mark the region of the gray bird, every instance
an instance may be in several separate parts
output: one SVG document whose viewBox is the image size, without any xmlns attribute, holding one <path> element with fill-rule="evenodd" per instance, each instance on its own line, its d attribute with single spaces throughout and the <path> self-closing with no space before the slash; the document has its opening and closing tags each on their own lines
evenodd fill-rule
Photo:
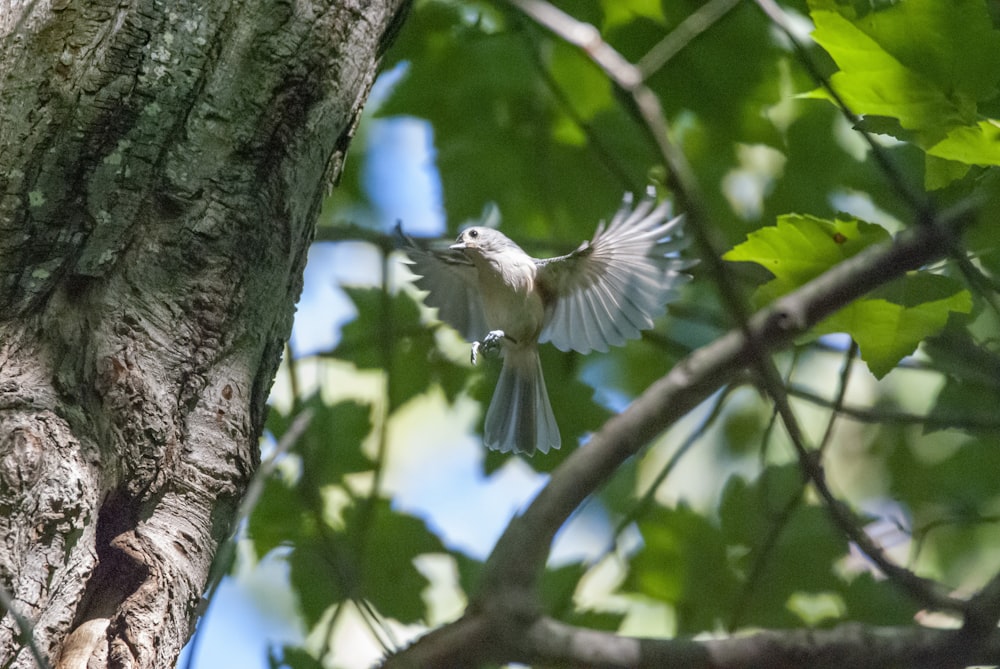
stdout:
<svg viewBox="0 0 1000 669">
<path fill-rule="evenodd" d="M 411 242 L 406 250 L 419 288 L 428 291 L 425 302 L 438 310 L 439 318 L 454 327 L 470 341 L 482 337 L 471 346 L 474 365 L 480 352 L 500 349 L 504 362 L 485 420 L 484 435 L 486 447 L 503 452 L 544 453 L 560 447 L 561 439 L 546 389 L 537 348 L 539 342 L 552 342 L 559 350 L 585 353 L 623 344 L 650 327 L 689 276 L 681 272 L 692 264 L 675 256 L 686 245 L 679 235 L 683 217 L 668 220 L 669 204 L 656 206 L 652 191 L 634 207 L 629 193 L 607 227 L 602 220 L 592 238 L 567 255 L 546 259 L 534 259 L 500 231 L 481 226 L 466 228 L 448 249 L 425 251 Z"/>
</svg>

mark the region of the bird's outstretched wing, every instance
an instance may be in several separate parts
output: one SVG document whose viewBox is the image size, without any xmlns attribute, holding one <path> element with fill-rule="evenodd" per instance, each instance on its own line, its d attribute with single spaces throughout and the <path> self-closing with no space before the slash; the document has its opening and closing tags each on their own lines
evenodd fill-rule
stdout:
<svg viewBox="0 0 1000 669">
<path fill-rule="evenodd" d="M 409 266 L 417 277 L 414 282 L 419 289 L 429 292 L 424 301 L 429 306 L 438 308 L 439 319 L 450 325 L 470 341 L 481 338 L 488 330 L 478 290 L 475 267 L 460 251 L 445 249 L 434 249 L 426 250 L 418 246 L 411 238 L 403 236 L 405 243 L 403 249 L 409 259 Z"/>
<path fill-rule="evenodd" d="M 691 278 L 681 271 L 693 263 L 666 255 L 686 247 L 686 241 L 679 236 L 683 217 L 668 220 L 669 205 L 664 203 L 654 207 L 655 201 L 650 193 L 633 208 L 630 194 L 606 227 L 602 221 L 593 238 L 568 255 L 538 261 L 537 280 L 545 295 L 547 319 L 539 341 L 550 341 L 558 348 L 565 351 L 572 349 L 584 353 L 594 350 L 607 351 L 610 345 L 621 345 L 652 326 L 654 319 L 664 313 L 666 303 L 677 295 L 679 287 Z"/>
</svg>

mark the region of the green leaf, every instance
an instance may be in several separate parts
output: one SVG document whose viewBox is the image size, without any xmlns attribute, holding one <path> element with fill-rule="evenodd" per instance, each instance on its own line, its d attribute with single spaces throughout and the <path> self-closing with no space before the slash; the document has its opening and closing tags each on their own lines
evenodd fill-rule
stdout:
<svg viewBox="0 0 1000 669">
<path fill-rule="evenodd" d="M 589 629 L 613 632 L 617 631 L 620 627 L 624 619 L 626 614 L 618 612 L 606 611 L 585 610 L 581 611 L 577 610 L 562 618 L 569 624 Z"/>
<path fill-rule="evenodd" d="M 995 29 L 986 3 L 981 0 L 954 0 L 944 3 L 934 0 L 908 0 L 886 4 L 854 19 L 855 25 L 878 43 L 881 48 L 906 67 L 933 82 L 936 87 L 951 97 L 976 101 L 986 100 L 996 96 L 1000 61 L 1000 34 Z"/>
<path fill-rule="evenodd" d="M 346 474 L 371 470 L 375 463 L 363 453 L 362 444 L 372 430 L 371 407 L 352 401 L 344 401 L 328 406 L 317 394 L 307 399 L 304 405 L 314 410 L 310 424 L 293 449 L 301 455 L 305 475 L 302 482 L 316 490 L 324 486 L 341 483 Z"/>
<path fill-rule="evenodd" d="M 554 121 L 553 136 L 557 141 L 578 146 L 586 145 L 588 138 L 579 122 L 590 122 L 601 112 L 613 109 L 616 103 L 612 93 L 612 88 L 605 74 L 577 48 L 560 41 L 554 44 L 550 58 L 551 73 L 554 81 L 565 93 L 567 106 L 563 108 Z M 565 109 L 572 109 L 572 114 L 565 113 Z"/>
<path fill-rule="evenodd" d="M 855 17 L 848 8 L 826 1 L 813 1 L 811 14 L 816 26 L 813 37 L 833 58 L 841 70 L 830 79 L 833 87 L 855 113 L 895 117 L 907 129 L 928 131 L 932 134 L 975 122 L 976 102 L 996 95 L 997 72 L 1000 67 L 1000 33 L 994 30 L 984 3 L 979 0 L 959 0 L 943 3 L 933 0 L 908 0 Z"/>
<path fill-rule="evenodd" d="M 945 138 L 927 149 L 928 155 L 966 165 L 1000 165 L 1000 121 L 990 119 L 981 121 L 974 125 L 961 126 L 950 130 Z M 956 168 L 957 177 L 964 176 L 964 172 L 959 174 Z"/>
<path fill-rule="evenodd" d="M 266 483 L 260 499 L 250 516 L 248 523 L 248 534 L 258 558 L 262 558 L 275 548 L 297 540 L 310 532 L 311 522 L 299 491 L 281 476 L 272 476 Z"/>
<path fill-rule="evenodd" d="M 665 23 L 664 11 L 660 0 L 602 0 L 601 4 L 604 11 L 604 28 L 609 29 L 630 23 L 638 17 L 642 17 L 660 23 Z"/>
<path fill-rule="evenodd" d="M 329 406 L 316 394 L 302 402 L 300 409 L 313 410 L 311 422 L 290 450 L 301 458 L 301 473 L 297 481 L 290 481 L 279 471 L 266 482 L 261 498 L 249 518 L 249 532 L 257 555 L 262 557 L 277 546 L 312 538 L 317 531 L 316 508 L 324 487 L 342 484 L 345 475 L 358 472 L 370 471 L 375 465 L 361 450 L 361 445 L 371 430 L 370 407 L 351 401 L 345 401 Z M 274 409 L 268 418 L 268 426 L 277 440 L 283 437 L 295 414 L 286 416 Z"/>
<path fill-rule="evenodd" d="M 469 596 L 476 592 L 483 569 L 483 562 L 458 551 L 452 551 L 451 554 L 455 561 L 458 574 L 458 579 L 459 585 L 464 593 Z"/>
<path fill-rule="evenodd" d="M 833 58 L 841 70 L 830 77 L 830 84 L 853 113 L 893 117 L 898 119 L 903 128 L 914 130 L 933 127 L 937 124 L 952 126 L 967 120 L 953 102 L 946 95 L 921 73 L 908 68 L 884 50 L 878 42 L 837 11 L 812 10 L 811 14 L 816 27 L 813 37 Z M 825 91 L 817 90 L 813 95 L 826 97 Z"/>
<path fill-rule="evenodd" d="M 345 292 L 354 304 L 358 312 L 358 317 L 343 327 L 340 341 L 333 353 L 335 357 L 351 362 L 359 369 L 386 368 L 390 362 L 396 337 L 412 335 L 426 329 L 421 323 L 419 307 L 412 297 L 403 290 L 393 295 L 377 287 L 344 287 Z"/>
<path fill-rule="evenodd" d="M 573 597 L 581 579 L 587 571 L 584 565 L 575 563 L 553 568 L 547 568 L 542 579 L 539 596 L 545 610 L 561 620 L 573 610 Z"/>
<path fill-rule="evenodd" d="M 957 282 L 948 278 L 923 272 L 910 274 L 848 305 L 814 327 L 810 336 L 839 332 L 849 333 L 859 345 L 862 357 L 877 378 L 881 378 L 895 367 L 902 358 L 913 353 L 921 340 L 943 329 L 952 311 L 966 313 L 972 311 L 971 295 Z M 723 255 L 725 260 L 755 262 L 769 270 L 776 277 L 757 290 L 754 296 L 757 305 L 765 304 L 800 287 L 845 259 L 872 245 L 888 241 L 888 233 L 880 226 L 856 220 L 828 221 L 811 216 L 787 215 L 779 218 L 776 226 L 763 228 L 750 234 L 747 240 Z"/>
<path fill-rule="evenodd" d="M 993 440 L 970 440 L 963 443 L 943 459 L 939 456 L 922 457 L 901 446 L 896 446 L 889 459 L 892 475 L 892 490 L 894 497 L 905 503 L 918 517 L 925 520 L 929 517 L 935 519 L 945 515 L 956 520 L 966 517 L 971 519 L 980 514 L 993 514 L 992 505 L 997 497 L 996 472 L 1000 471 L 1000 449 Z"/>
<path fill-rule="evenodd" d="M 331 356 L 351 362 L 360 369 L 384 369 L 388 375 L 390 411 L 394 410 L 410 399 L 424 392 L 435 382 L 441 386 L 449 400 L 453 401 L 464 386 L 468 370 L 452 361 L 438 349 L 433 328 L 420 320 L 419 305 L 405 290 L 390 295 L 380 288 L 345 287 L 345 291 L 358 310 L 358 317 L 343 327 L 341 340 Z"/>
<path fill-rule="evenodd" d="M 591 234 L 599 219 L 612 213 L 624 189 L 642 189 L 657 155 L 620 104 L 613 104 L 609 83 L 586 58 L 558 41 L 523 29 L 520 16 L 508 27 L 508 17 L 487 4 L 427 2 L 417 4 L 391 54 L 408 62 L 407 72 L 379 113 L 416 116 L 431 121 L 445 207 L 452 227 L 478 216 L 486 202 L 495 202 L 503 214 L 503 231 L 514 239 L 560 239 L 570 250 Z M 610 151 L 597 151 L 574 115 L 578 110 L 563 103 L 562 98 L 582 105 L 582 122 L 591 126 Z M 599 7 L 594 3 L 582 9 L 579 3 L 573 10 L 595 10 L 599 20 Z M 614 135 L 600 129 L 614 122 Z"/>
<path fill-rule="evenodd" d="M 865 572 L 853 577 L 845 588 L 841 589 L 840 594 L 846 608 L 846 617 L 857 623 L 883 626 L 896 625 L 911 625 L 915 616 L 922 607 L 911 597 L 884 579 L 877 580 L 872 574 Z"/>
<path fill-rule="evenodd" d="M 924 185 L 931 189 L 941 189 L 965 174 L 959 167 L 931 160 L 931 156 L 965 164 L 998 165 L 995 120 L 981 120 L 980 104 L 996 97 L 1000 63 L 1000 33 L 994 27 L 985 3 L 980 0 L 941 2 L 937 0 L 911 0 L 891 4 L 858 15 L 854 7 L 827 0 L 811 0 L 810 5 L 816 28 L 813 37 L 830 54 L 840 69 L 829 79 L 832 87 L 854 114 L 896 118 L 903 133 L 884 125 L 883 130 L 902 140 L 913 142 L 929 153 Z M 829 97 L 825 91 L 817 89 L 811 97 Z"/>
<path fill-rule="evenodd" d="M 936 190 L 944 188 L 955 181 L 962 178 L 969 172 L 970 165 L 959 162 L 939 158 L 933 155 L 927 155 L 925 162 L 925 172 L 924 185 L 927 190 Z"/>
<path fill-rule="evenodd" d="M 420 622 L 424 617 L 426 609 L 421 595 L 430 582 L 414 566 L 413 559 L 419 555 L 444 552 L 441 542 L 420 519 L 390 509 L 389 500 L 379 499 L 369 511 L 364 503 L 352 507 L 354 512 L 345 518 L 348 527 L 355 530 L 354 545 L 363 548 L 363 562 L 357 566 L 362 575 L 362 585 L 360 593 L 386 615 L 405 623 Z"/>
<path fill-rule="evenodd" d="M 269 649 L 268 655 L 269 669 L 323 669 L 323 664 L 304 649 L 287 645 L 281 647 L 280 657 L 275 654 L 273 648 Z"/>
<path fill-rule="evenodd" d="M 290 570 L 290 582 L 297 596 L 299 607 L 306 625 L 310 629 L 320 621 L 327 609 L 351 596 L 352 574 L 346 572 L 347 564 L 337 564 L 333 551 L 317 539 L 299 541 L 288 558 Z"/>
<path fill-rule="evenodd" d="M 997 408 L 1000 404 L 1000 383 L 996 379 L 988 381 L 950 376 L 936 397 L 935 403 L 930 415 L 935 421 L 960 429 L 964 429 L 976 433 L 987 433 L 996 430 L 997 418 Z"/>
<path fill-rule="evenodd" d="M 972 306 L 971 294 L 956 281 L 947 277 L 925 273 L 912 273 L 877 290 L 864 299 L 858 300 L 818 324 L 813 330 L 813 335 L 845 331 L 857 342 L 862 358 L 876 378 L 882 378 L 897 365 L 902 358 L 913 353 L 920 342 L 943 329 L 947 322 L 951 312 L 970 313 Z"/>
<path fill-rule="evenodd" d="M 755 303 L 760 306 L 800 287 L 822 274 L 835 265 L 872 245 L 888 241 L 890 236 L 881 226 L 853 219 L 830 221 L 807 215 L 790 214 L 778 217 L 776 226 L 765 227 L 749 234 L 747 240 L 722 255 L 725 260 L 757 263 L 772 273 L 775 278 L 755 292 Z"/>
<path fill-rule="evenodd" d="M 678 633 L 686 634 L 717 627 L 718 623 L 729 616 L 739 587 L 738 580 L 729 563 L 726 544 L 722 532 L 707 519 L 684 505 L 672 509 L 659 508 L 645 516 L 638 524 L 645 545 L 631 561 L 624 588 L 670 604 L 676 609 Z"/>
<path fill-rule="evenodd" d="M 735 610 L 739 615 L 736 625 L 783 627 L 802 625 L 803 620 L 788 607 L 794 595 L 818 595 L 837 590 L 842 584 L 835 574 L 834 566 L 848 551 L 847 540 L 831 525 L 825 509 L 804 502 L 802 474 L 797 464 L 768 467 L 753 483 L 734 476 L 726 484 L 719 510 L 723 533 L 734 557 L 733 562 L 745 582 Z"/>
<path fill-rule="evenodd" d="M 344 514 L 344 529 L 328 531 L 311 539 L 298 542 L 289 559 L 292 583 L 298 595 L 303 616 L 310 627 L 316 624 L 329 606 L 347 599 L 365 599 L 385 615 L 406 623 L 415 623 L 424 619 L 425 611 L 422 594 L 429 582 L 414 566 L 413 559 L 419 555 L 444 552 L 441 542 L 420 519 L 391 510 L 388 499 L 358 500 Z"/>
</svg>

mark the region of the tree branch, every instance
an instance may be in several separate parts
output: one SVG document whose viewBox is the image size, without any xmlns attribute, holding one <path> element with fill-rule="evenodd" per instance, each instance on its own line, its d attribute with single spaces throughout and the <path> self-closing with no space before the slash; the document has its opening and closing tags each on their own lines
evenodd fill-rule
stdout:
<svg viewBox="0 0 1000 669">
<path fill-rule="evenodd" d="M 965 638 L 961 631 L 924 628 L 868 628 L 858 625 L 846 625 L 827 630 L 800 630 L 781 632 L 763 632 L 748 637 L 699 641 L 687 639 L 647 639 L 623 637 L 615 634 L 574 627 L 551 619 L 541 619 L 533 626 L 525 641 L 531 652 L 524 660 L 545 666 L 584 668 L 590 667 L 634 669 L 669 667 L 673 669 L 791 669 L 839 669 L 846 666 L 855 669 L 882 669 L 888 666 L 922 667 L 940 669 L 976 664 L 994 664 L 1000 661 L 1000 631 L 994 630 L 986 641 L 975 650 L 964 649 Z"/>
<path fill-rule="evenodd" d="M 972 645 L 965 630 L 948 630 L 919 627 L 868 627 L 851 623 L 827 630 L 794 630 L 758 633 L 750 636 L 711 640 L 635 638 L 568 625 L 548 618 L 537 619 L 520 637 L 510 639 L 509 651 L 499 656 L 492 621 L 480 615 L 470 615 L 424 638 L 406 650 L 387 659 L 383 666 L 389 669 L 411 669 L 429 667 L 440 669 L 475 666 L 502 657 L 529 664 L 578 669 L 659 669 L 666 666 L 672 669 L 815 669 L 882 669 L 889 666 L 903 666 L 913 669 L 956 669 L 972 664 L 994 665 L 1000 662 L 1000 630 L 991 630 L 981 641 Z"/>
</svg>

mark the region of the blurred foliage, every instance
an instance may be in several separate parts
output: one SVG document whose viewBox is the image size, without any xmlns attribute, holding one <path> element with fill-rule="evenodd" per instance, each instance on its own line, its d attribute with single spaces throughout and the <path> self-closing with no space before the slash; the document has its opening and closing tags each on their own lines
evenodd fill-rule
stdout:
<svg viewBox="0 0 1000 669">
<path fill-rule="evenodd" d="M 809 386 L 816 396 L 794 402 L 810 435 L 832 434 L 821 453 L 834 491 L 892 529 L 884 543 L 903 564 L 954 589 L 975 589 L 997 568 L 985 556 L 1000 550 L 1000 418 L 1000 249 L 997 245 L 1000 36 L 985 0 L 870 2 L 811 0 L 786 3 L 801 25 L 811 20 L 813 42 L 800 33 L 801 51 L 752 3 L 740 3 L 699 35 L 687 35 L 676 54 L 649 75 L 677 144 L 693 166 L 716 237 L 724 242 L 733 275 L 756 285 L 753 307 L 762 306 L 909 226 L 926 224 L 927 211 L 972 211 L 973 217 L 949 259 L 885 285 L 827 319 L 796 347 L 794 359 L 778 356 L 791 384 Z M 674 624 L 641 632 L 657 636 L 759 627 L 787 628 L 855 621 L 880 625 L 911 624 L 919 606 L 856 554 L 806 484 L 767 401 L 747 401 L 743 392 L 719 396 L 720 411 L 692 427 L 684 421 L 640 458 L 631 459 L 593 500 L 620 528 L 598 561 L 553 565 L 542 582 L 545 612 L 575 624 L 616 630 L 637 602 L 665 608 Z M 418 0 L 384 67 L 402 75 L 362 125 L 335 200 L 340 212 L 372 211 L 364 178 L 366 123 L 409 115 L 430 123 L 450 233 L 493 201 L 503 214 L 502 229 L 537 256 L 567 251 L 615 210 L 624 190 L 641 191 L 652 179 L 668 199 L 659 157 L 629 105 L 588 58 L 502 3 Z M 420 398 L 440 392 L 448 406 L 471 399 L 486 406 L 498 371 L 493 361 L 469 368 L 467 354 L 406 288 L 371 286 L 346 290 L 358 313 L 323 360 L 380 379 L 380 400 L 350 387 L 298 398 L 288 411 L 271 411 L 268 432 L 279 441 L 298 412 L 311 407 L 315 417 L 267 485 L 247 528 L 257 558 L 273 553 L 285 559 L 310 639 L 309 651 L 287 647 L 271 654 L 271 667 L 329 666 L 329 633 L 349 602 L 379 624 L 429 622 L 428 577 L 414 565 L 418 555 L 445 554 L 454 568 L 455 589 L 473 594 L 482 563 L 445 543 L 433 520 L 408 515 L 379 485 L 390 452 L 388 424 Z M 649 335 L 609 354 L 584 357 L 543 346 L 543 365 L 564 449 L 525 461 L 537 472 L 550 472 L 610 416 L 694 350 L 733 325 L 716 298 L 715 285 L 695 267 L 696 280 Z M 559 0 L 559 8 L 597 27 L 606 42 L 637 62 L 706 5 L 699 0 Z M 613 596 L 600 608 L 577 605 L 590 575 L 612 563 L 618 571 Z M 510 457 L 488 452 L 482 463 L 486 478 L 509 465 Z M 856 365 L 843 341 L 821 336 L 849 334 L 866 366 Z M 357 223 L 388 230 L 395 222 L 357 216 Z"/>
</svg>

